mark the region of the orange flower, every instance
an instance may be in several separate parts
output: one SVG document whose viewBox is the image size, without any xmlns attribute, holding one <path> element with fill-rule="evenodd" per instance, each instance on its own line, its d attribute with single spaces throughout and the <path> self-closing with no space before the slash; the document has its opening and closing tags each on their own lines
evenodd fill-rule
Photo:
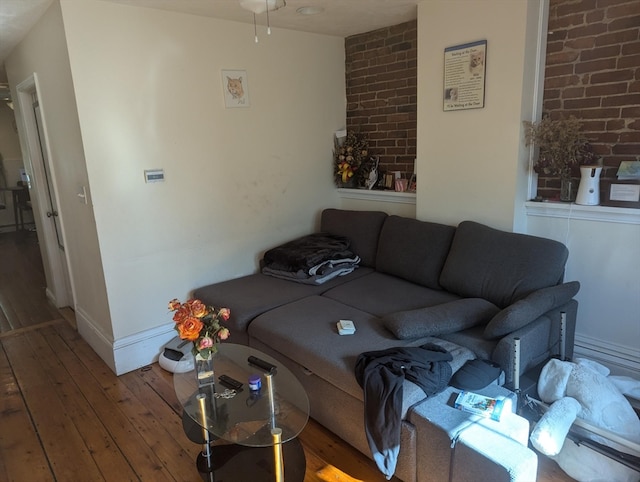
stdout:
<svg viewBox="0 0 640 482">
<path fill-rule="evenodd" d="M 180 338 L 191 341 L 195 341 L 199 337 L 201 329 L 204 327 L 203 323 L 197 318 L 189 316 L 184 321 L 180 322 L 177 326 Z"/>
<path fill-rule="evenodd" d="M 199 300 L 195 299 L 191 299 L 186 302 L 187 306 L 188 305 L 192 315 L 197 318 L 201 318 L 205 316 L 208 312 L 206 306 Z"/>
<path fill-rule="evenodd" d="M 178 308 L 173 317 L 173 320 L 177 323 L 181 323 L 191 316 L 190 311 L 187 305 L 183 304 Z"/>
<path fill-rule="evenodd" d="M 175 299 L 174 299 L 170 301 L 168 305 L 168 309 L 171 311 L 175 311 L 180 308 L 181 304 L 179 300 Z"/>
</svg>

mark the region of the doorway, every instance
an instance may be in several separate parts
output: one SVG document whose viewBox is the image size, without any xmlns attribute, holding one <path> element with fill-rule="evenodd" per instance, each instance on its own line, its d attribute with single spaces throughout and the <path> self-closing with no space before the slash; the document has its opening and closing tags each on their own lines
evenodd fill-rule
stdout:
<svg viewBox="0 0 640 482">
<path fill-rule="evenodd" d="M 65 251 L 63 216 L 58 207 L 55 173 L 51 160 L 46 124 L 46 113 L 39 99 L 39 90 L 37 74 L 34 74 L 17 86 L 17 112 L 23 128 L 21 134 L 25 169 L 27 173 L 27 185 L 31 199 L 33 214 L 46 279 L 46 295 L 56 308 L 61 308 L 74 305 L 73 293 L 71 287 L 68 264 L 68 258 Z"/>
</svg>

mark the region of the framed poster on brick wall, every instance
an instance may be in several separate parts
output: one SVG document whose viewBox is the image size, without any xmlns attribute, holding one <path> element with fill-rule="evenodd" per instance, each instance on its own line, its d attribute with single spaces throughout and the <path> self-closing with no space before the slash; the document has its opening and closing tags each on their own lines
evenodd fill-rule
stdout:
<svg viewBox="0 0 640 482">
<path fill-rule="evenodd" d="M 445 48 L 444 55 L 444 74 L 443 107 L 444 111 L 484 108 L 487 40 L 482 40 Z"/>
</svg>

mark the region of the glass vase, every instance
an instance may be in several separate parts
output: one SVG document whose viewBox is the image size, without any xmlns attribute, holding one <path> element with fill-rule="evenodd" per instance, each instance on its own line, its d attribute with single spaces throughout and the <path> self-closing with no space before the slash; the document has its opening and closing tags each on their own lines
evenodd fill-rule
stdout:
<svg viewBox="0 0 640 482">
<path fill-rule="evenodd" d="M 204 357 L 199 353 L 195 355 L 195 370 L 198 387 L 203 387 L 211 385 L 214 383 L 214 376 L 213 353 L 206 357 Z"/>
<path fill-rule="evenodd" d="M 572 202 L 575 198 L 575 189 L 573 180 L 569 178 L 561 178 L 560 197 L 560 201 Z"/>
</svg>

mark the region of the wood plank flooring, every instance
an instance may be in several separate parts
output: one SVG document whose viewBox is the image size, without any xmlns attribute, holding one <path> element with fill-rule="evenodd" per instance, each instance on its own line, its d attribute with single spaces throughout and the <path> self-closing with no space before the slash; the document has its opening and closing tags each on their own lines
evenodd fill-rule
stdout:
<svg viewBox="0 0 640 482">
<path fill-rule="evenodd" d="M 200 448 L 188 439 L 183 430 L 181 416 L 182 410 L 173 390 L 172 376 L 156 364 L 116 377 L 74 329 L 72 312 L 60 313 L 49 306 L 44 295 L 42 273 L 27 273 L 29 265 L 37 271 L 37 259 L 27 257 L 19 262 L 20 252 L 30 249 L 19 236 L 8 242 L 0 237 L 0 306 L 6 322 L 0 336 L 0 482 L 44 481 L 81 482 L 92 481 L 200 481 L 193 462 Z M 311 419 L 300 437 L 307 462 L 305 482 L 381 482 L 385 480 L 371 461 Z M 538 480 L 542 482 L 563 482 L 572 481 L 553 463 L 541 457 Z M 13 267 L 5 265 L 5 247 L 11 254 Z"/>
</svg>

